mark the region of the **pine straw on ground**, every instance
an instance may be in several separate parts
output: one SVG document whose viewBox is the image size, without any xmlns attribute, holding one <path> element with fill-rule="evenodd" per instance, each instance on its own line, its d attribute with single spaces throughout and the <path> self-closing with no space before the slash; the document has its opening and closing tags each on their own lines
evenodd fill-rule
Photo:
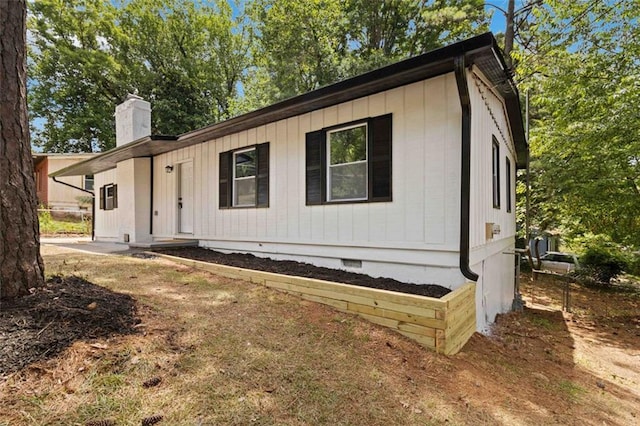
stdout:
<svg viewBox="0 0 640 426">
<path fill-rule="evenodd" d="M 133 332 L 136 321 L 136 314 L 134 300 L 130 295 L 119 294 L 75 276 L 54 276 L 47 281 L 44 287 L 33 289 L 30 295 L 10 301 L 3 301 L 0 306 L 0 377 L 19 370 L 32 362 L 56 356 L 75 341 L 103 338 L 118 334 L 127 334 Z"/>
<path fill-rule="evenodd" d="M 537 302 L 523 312 L 501 316 L 491 338 L 476 334 L 460 354 L 450 357 L 434 354 L 392 331 L 314 303 L 251 284 L 220 277 L 162 260 L 52 253 L 44 257 L 50 272 L 60 273 L 80 271 L 92 282 L 137 298 L 141 332 L 92 342 L 77 341 L 57 357 L 31 364 L 0 382 L 0 425 L 82 425 L 107 419 L 118 425 L 140 425 L 142 419 L 163 416 L 162 425 L 301 425 L 334 424 L 371 425 L 502 424 L 509 425 L 550 424 L 634 425 L 640 415 L 640 367 L 636 361 L 640 343 L 633 339 L 637 331 L 627 319 L 637 314 L 637 294 L 602 294 L 578 288 L 574 290 L 575 312 L 567 315 L 557 311 L 559 295 L 553 284 L 523 283 L 526 298 Z M 586 300 L 595 299 L 615 305 L 605 319 L 593 315 Z M 608 325 L 594 331 L 587 327 Z M 623 336 L 621 322 L 627 327 Z"/>
</svg>

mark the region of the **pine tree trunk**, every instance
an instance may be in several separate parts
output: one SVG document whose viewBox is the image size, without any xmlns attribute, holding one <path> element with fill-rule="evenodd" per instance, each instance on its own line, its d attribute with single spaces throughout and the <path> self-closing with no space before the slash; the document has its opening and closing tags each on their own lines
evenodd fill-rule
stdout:
<svg viewBox="0 0 640 426">
<path fill-rule="evenodd" d="M 29 136 L 26 95 L 26 0 L 0 1 L 0 300 L 28 294 L 30 288 L 44 285 L 44 267 L 40 253 L 37 200 Z"/>
</svg>

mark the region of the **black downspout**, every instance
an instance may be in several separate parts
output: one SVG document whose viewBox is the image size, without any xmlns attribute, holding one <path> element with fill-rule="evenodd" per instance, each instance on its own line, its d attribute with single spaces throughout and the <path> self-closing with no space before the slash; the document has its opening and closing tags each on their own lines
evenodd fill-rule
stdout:
<svg viewBox="0 0 640 426">
<path fill-rule="evenodd" d="M 455 58 L 455 65 L 454 70 L 462 109 L 461 166 L 461 189 L 460 226 L 460 255 L 459 264 L 460 270 L 465 277 L 474 282 L 478 280 L 479 276 L 470 269 L 469 261 L 470 243 L 469 239 L 470 227 L 470 189 L 471 167 L 471 108 L 469 92 L 468 88 L 464 54 Z"/>
<path fill-rule="evenodd" d="M 57 180 L 56 176 L 52 177 L 52 178 L 54 182 L 85 192 L 91 194 L 92 198 L 92 223 L 91 238 L 93 242 L 95 239 L 95 193 L 91 191 L 85 189 L 62 181 Z"/>
</svg>

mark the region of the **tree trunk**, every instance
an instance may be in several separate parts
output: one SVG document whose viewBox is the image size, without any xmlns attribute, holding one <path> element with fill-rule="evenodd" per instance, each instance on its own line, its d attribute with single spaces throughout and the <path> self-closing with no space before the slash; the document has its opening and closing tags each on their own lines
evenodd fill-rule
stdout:
<svg viewBox="0 0 640 426">
<path fill-rule="evenodd" d="M 504 51 L 505 59 L 509 68 L 513 67 L 511 55 L 511 51 L 513 50 L 513 47 L 515 35 L 515 24 L 514 20 L 515 0 L 509 0 L 508 5 L 506 17 L 505 45 Z"/>
<path fill-rule="evenodd" d="M 44 285 L 44 267 L 40 253 L 37 201 L 29 136 L 26 95 L 26 0 L 0 1 L 0 299 L 12 298 L 28 294 L 31 287 L 38 287 Z"/>
</svg>

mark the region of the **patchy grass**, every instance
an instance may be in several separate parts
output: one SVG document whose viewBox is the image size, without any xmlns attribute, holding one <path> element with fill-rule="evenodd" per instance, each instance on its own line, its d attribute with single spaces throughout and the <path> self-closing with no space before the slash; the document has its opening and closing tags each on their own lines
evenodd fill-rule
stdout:
<svg viewBox="0 0 640 426">
<path fill-rule="evenodd" d="M 142 418 L 162 413 L 166 425 L 304 425 L 327 424 L 352 425 L 525 424 L 633 424 L 640 415 L 637 362 L 615 371 L 616 381 L 611 380 L 612 370 L 602 367 L 603 358 L 595 358 L 589 338 L 632 361 L 639 345 L 631 340 L 616 341 L 611 335 L 577 333 L 574 324 L 584 325 L 583 318 L 537 308 L 502 316 L 491 338 L 476 334 L 460 354 L 450 357 L 434 354 L 392 331 L 335 310 L 262 287 L 209 274 L 158 259 L 147 260 L 113 256 L 94 256 L 44 247 L 44 256 L 49 274 L 78 274 L 95 283 L 137 298 L 142 321 L 139 334 L 89 342 L 77 342 L 59 357 L 34 364 L 0 381 L 0 425 L 81 425 L 92 420 L 111 419 L 118 425 L 139 425 Z M 530 288 L 534 283 L 524 283 L 526 292 L 536 293 L 536 300 L 560 300 L 551 286 Z M 627 315 L 626 301 L 635 299 L 616 299 L 616 315 Z M 581 301 L 593 295 L 575 293 L 576 306 L 589 310 Z M 577 355 L 597 366 L 589 369 L 575 362 Z M 157 386 L 143 387 L 143 383 L 154 377 L 162 379 Z"/>
<path fill-rule="evenodd" d="M 565 393 L 568 399 L 575 403 L 579 400 L 580 396 L 586 393 L 585 389 L 569 380 L 561 380 L 557 385 L 561 392 Z"/>
<path fill-rule="evenodd" d="M 38 212 L 40 229 L 40 233 L 44 235 L 59 235 L 64 234 L 83 235 L 87 235 L 91 234 L 91 218 L 83 219 L 68 215 L 57 218 L 52 217 L 51 213 L 47 210 Z"/>
</svg>

